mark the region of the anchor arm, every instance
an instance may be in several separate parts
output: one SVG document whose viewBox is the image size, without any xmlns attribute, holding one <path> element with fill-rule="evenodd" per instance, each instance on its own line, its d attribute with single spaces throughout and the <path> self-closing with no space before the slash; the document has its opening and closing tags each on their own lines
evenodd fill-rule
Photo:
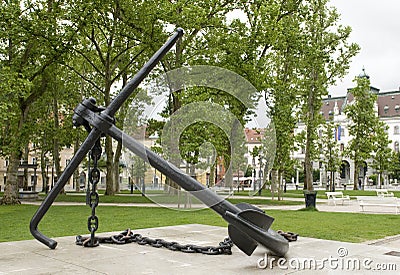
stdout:
<svg viewBox="0 0 400 275">
<path fill-rule="evenodd" d="M 89 134 L 85 141 L 78 150 L 60 177 L 55 185 L 48 194 L 32 218 L 30 224 L 30 232 L 36 239 L 44 244 L 53 250 L 57 246 L 57 242 L 42 234 L 38 229 L 38 225 L 50 207 L 69 179 L 95 143 L 97 139 L 101 136 L 101 131 L 95 128 L 89 133 Z"/>
<path fill-rule="evenodd" d="M 87 100 L 82 103 L 76 108 L 75 112 L 86 112 L 89 114 L 94 112 L 92 111 L 102 111 L 102 117 L 96 116 L 100 121 L 96 123 L 98 126 L 90 130 L 87 120 L 83 119 L 83 116 L 77 115 L 74 116 L 74 125 L 77 126 L 83 125 L 90 132 L 88 136 L 68 165 L 53 188 L 39 207 L 30 222 L 30 232 L 36 239 L 46 245 L 53 250 L 57 246 L 57 242 L 42 234 L 38 229 L 38 225 L 67 182 L 89 151 L 95 144 L 98 139 L 108 126 L 110 121 L 113 121 L 113 117 L 116 112 L 149 73 L 173 46 L 183 34 L 183 29 L 178 28 L 175 33 L 150 59 L 135 75 L 127 84 L 123 89 L 104 111 L 97 108 L 92 100 Z"/>
</svg>

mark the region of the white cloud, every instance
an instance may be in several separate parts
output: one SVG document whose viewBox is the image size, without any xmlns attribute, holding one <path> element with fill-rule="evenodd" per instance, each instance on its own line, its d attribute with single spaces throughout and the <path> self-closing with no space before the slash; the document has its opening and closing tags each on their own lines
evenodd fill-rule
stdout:
<svg viewBox="0 0 400 275">
<path fill-rule="evenodd" d="M 364 67 L 371 80 L 371 85 L 384 91 L 393 90 L 397 90 L 400 85 L 400 76 L 399 72 L 400 64 L 400 39 L 398 34 L 400 29 L 400 20 L 398 20 L 398 14 L 400 11 L 400 1 L 396 0 L 331 0 L 330 4 L 336 7 L 341 16 L 341 23 L 352 27 L 351 41 L 359 44 L 361 48 L 360 52 L 353 60 L 350 67 L 349 73 L 342 81 L 338 81 L 336 86 L 330 88 L 331 95 L 344 95 L 349 88 L 354 86 L 352 81 L 356 75 L 358 75 Z"/>
</svg>

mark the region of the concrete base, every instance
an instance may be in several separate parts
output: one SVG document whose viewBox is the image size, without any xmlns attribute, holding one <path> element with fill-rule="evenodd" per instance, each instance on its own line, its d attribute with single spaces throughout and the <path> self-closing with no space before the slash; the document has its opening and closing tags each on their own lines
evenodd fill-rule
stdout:
<svg viewBox="0 0 400 275">
<path fill-rule="evenodd" d="M 297 242 L 291 242 L 289 252 L 285 258 L 275 259 L 266 254 L 267 250 L 262 247 L 258 247 L 251 257 L 247 256 L 234 246 L 232 250 L 233 255 L 222 255 L 214 256 L 170 251 L 164 248 L 154 248 L 150 246 L 142 246 L 134 243 L 123 245 L 104 244 L 94 248 L 86 248 L 75 245 L 75 236 L 56 238 L 58 245 L 54 251 L 35 240 L 0 243 L 0 274 L 171 274 L 266 274 L 286 274 L 290 273 L 303 274 L 324 274 L 328 273 L 341 274 L 348 271 L 358 274 L 372 273 L 372 269 L 391 269 L 383 274 L 398 274 L 400 269 L 400 256 L 384 255 L 390 253 L 400 252 L 400 238 L 394 238 L 393 243 L 388 238 L 373 245 L 348 243 L 300 237 Z M 182 244 L 216 245 L 227 236 L 227 228 L 192 224 L 186 225 L 134 230 L 134 232 L 153 238 L 162 238 L 169 241 L 176 241 Z M 101 236 L 108 236 L 119 232 L 97 234 Z"/>
</svg>

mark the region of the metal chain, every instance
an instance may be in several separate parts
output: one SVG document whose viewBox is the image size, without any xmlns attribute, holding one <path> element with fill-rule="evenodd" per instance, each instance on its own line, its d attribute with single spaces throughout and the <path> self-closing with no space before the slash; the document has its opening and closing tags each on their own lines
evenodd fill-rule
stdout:
<svg viewBox="0 0 400 275">
<path fill-rule="evenodd" d="M 87 239 L 85 245 L 87 247 L 95 247 L 99 245 L 98 238 L 95 237 L 95 232 L 97 231 L 99 223 L 98 217 L 96 215 L 96 208 L 99 203 L 99 196 L 97 192 L 97 185 L 100 180 L 100 171 L 98 168 L 98 160 L 100 159 L 102 150 L 99 138 L 96 142 L 90 153 L 91 158 L 93 161 L 93 166 L 89 172 L 89 181 L 91 185 L 90 191 L 87 195 L 87 201 L 91 209 L 91 216 L 88 217 L 88 229 L 90 233 L 90 238 Z"/>
<path fill-rule="evenodd" d="M 162 239 L 153 239 L 146 237 L 144 237 L 140 234 L 135 234 L 129 229 L 128 229 L 115 236 L 105 237 L 96 237 L 97 243 L 121 244 L 125 244 L 134 242 L 140 245 L 150 245 L 157 248 L 164 247 L 170 250 L 175 251 L 180 251 L 186 253 L 200 253 L 208 255 L 219 255 L 223 254 L 227 255 L 231 255 L 232 253 L 231 249 L 233 245 L 233 243 L 229 238 L 225 238 L 224 241 L 220 242 L 218 246 L 201 246 L 190 244 L 182 245 L 176 242 L 172 242 L 166 241 Z M 76 244 L 83 246 L 88 246 L 89 237 L 84 237 L 80 235 L 76 237 Z"/>
<path fill-rule="evenodd" d="M 176 242 L 171 242 L 161 239 L 155 239 L 144 237 L 140 234 L 134 234 L 131 229 L 127 229 L 119 234 L 108 237 L 95 237 L 95 242 L 97 247 L 101 243 L 116 244 L 120 245 L 134 242 L 140 245 L 150 245 L 153 247 L 159 248 L 164 247 L 170 250 L 175 251 L 180 251 L 186 253 L 199 253 L 209 255 L 231 255 L 232 253 L 231 249 L 233 245 L 233 243 L 230 238 L 225 238 L 224 241 L 220 242 L 218 246 L 200 246 L 191 244 L 187 244 L 183 245 Z M 76 244 L 82 246 L 91 247 L 92 237 L 84 237 L 79 234 L 76 238 Z M 290 232 L 283 232 L 281 229 L 276 232 L 281 235 L 290 242 L 297 241 L 298 234 Z"/>
<path fill-rule="evenodd" d="M 290 242 L 295 241 L 297 241 L 297 239 L 299 235 L 295 233 L 291 232 L 285 232 L 281 230 L 278 230 L 277 233 L 284 237 L 284 238 Z"/>
</svg>

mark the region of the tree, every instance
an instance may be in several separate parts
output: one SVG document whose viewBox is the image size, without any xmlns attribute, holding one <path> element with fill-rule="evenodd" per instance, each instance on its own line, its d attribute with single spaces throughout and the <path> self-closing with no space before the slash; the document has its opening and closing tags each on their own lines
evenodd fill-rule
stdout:
<svg viewBox="0 0 400 275">
<path fill-rule="evenodd" d="M 388 147 L 391 142 L 389 139 L 387 131 L 389 127 L 382 121 L 378 121 L 374 132 L 375 136 L 375 142 L 373 152 L 374 155 L 372 161 L 372 167 L 377 171 L 378 175 L 378 186 L 381 187 L 383 178 L 382 179 L 382 175 L 390 170 L 392 153 L 392 150 Z"/>
<path fill-rule="evenodd" d="M 335 9 L 328 6 L 329 0 L 310 0 L 302 2 L 300 9 L 302 42 L 301 55 L 299 62 L 300 65 L 302 112 L 301 120 L 305 122 L 306 130 L 305 161 L 304 160 L 305 172 L 305 178 L 304 189 L 313 190 L 313 179 L 312 175 L 313 167 L 312 163 L 318 154 L 318 151 L 315 145 L 318 138 L 316 131 L 322 122 L 322 118 L 319 113 L 322 102 L 322 97 L 327 95 L 327 87 L 335 82 L 337 78 L 343 77 L 349 66 L 350 59 L 358 52 L 358 46 L 355 44 L 349 44 L 348 39 L 351 31 L 351 27 L 336 26 L 340 16 Z"/>
<path fill-rule="evenodd" d="M 139 157 L 137 156 L 132 156 L 132 163 L 130 169 L 131 170 L 130 173 L 134 179 L 134 184 L 138 187 L 145 183 L 144 182 L 145 173 L 147 169 L 146 164 L 146 162 Z"/>
<path fill-rule="evenodd" d="M 41 169 L 43 181 L 43 189 L 47 184 L 47 179 L 46 166 L 50 165 L 50 158 L 55 170 L 55 175 L 60 176 L 62 172 L 59 153 L 62 149 L 74 143 L 77 138 L 81 133 L 81 131 L 71 131 L 72 127 L 72 117 L 74 108 L 81 98 L 81 94 L 76 92 L 76 88 L 79 81 L 73 73 L 58 64 L 52 64 L 43 74 L 41 80 L 41 85 L 37 88 L 42 90 L 43 93 L 39 100 L 35 101 L 30 108 L 30 114 L 26 122 L 31 125 L 30 129 L 31 133 L 28 140 L 36 146 L 31 146 L 30 150 L 35 150 L 41 156 L 39 161 Z"/>
<path fill-rule="evenodd" d="M 246 40 L 249 27 L 236 21 L 231 24 L 226 20 L 227 15 L 242 3 L 239 1 L 190 1 L 174 1 L 166 2 L 161 7 L 164 21 L 171 25 L 182 27 L 185 31 L 185 36 L 177 43 L 173 57 L 169 55 L 161 61 L 165 73 L 185 66 L 208 65 L 214 65 L 232 70 L 247 78 L 252 74 L 243 73 L 243 63 L 251 64 L 254 60 L 245 58 L 244 52 L 248 44 L 240 43 L 239 39 Z M 170 92 L 165 110 L 163 114 L 166 120 L 183 107 L 196 102 L 206 102 L 218 104 L 231 113 L 244 125 L 245 116 L 249 113 L 249 108 L 239 100 L 230 94 L 214 88 L 206 87 L 181 87 L 180 79 L 174 79 L 176 83 L 168 82 Z M 228 138 L 235 136 L 230 133 L 224 133 L 218 126 L 211 123 L 199 123 L 193 123 L 180 137 L 182 141 L 179 145 L 179 150 L 184 154 L 181 154 L 185 160 L 190 162 L 198 158 L 198 146 L 205 142 L 210 142 L 215 146 L 216 158 L 222 157 L 225 167 L 231 167 L 227 172 L 226 183 L 231 184 L 232 171 L 239 163 L 235 158 L 231 158 L 232 154 L 236 155 L 240 152 L 232 152 Z M 172 147 L 164 154 L 169 156 L 171 162 L 176 165 L 180 165 L 178 149 Z M 255 98 L 255 89 L 246 93 L 246 97 Z M 242 145 L 237 144 L 236 148 L 240 151 L 244 149 Z M 171 186 L 178 188 L 172 181 Z M 161 135 L 167 134 L 157 131 Z M 214 162 L 212 171 L 217 162 Z"/>
<path fill-rule="evenodd" d="M 7 169 L 7 176 L 4 195 L 2 201 L 5 205 L 18 203 L 17 173 L 19 163 L 24 149 L 28 144 L 30 138 L 32 124 L 28 123 L 32 105 L 39 100 L 45 91 L 40 86 L 44 84 L 43 76 L 52 64 L 58 63 L 68 51 L 76 36 L 79 25 L 63 25 L 66 19 L 65 12 L 66 6 L 51 0 L 37 1 L 25 5 L 19 1 L 11 1 L 4 3 L 0 6 L 2 16 L 0 20 L 1 38 L 0 50 L 2 54 L 0 62 L 1 75 L 5 76 L 4 89 L 0 92 L 7 102 L 2 104 L 2 108 L 9 113 L 1 123 L 3 132 L 1 154 L 9 158 L 9 165 Z"/>
<path fill-rule="evenodd" d="M 275 127 L 276 139 L 276 154 L 272 169 L 272 175 L 271 190 L 274 191 L 275 187 L 278 187 L 278 199 L 281 199 L 281 187 L 284 177 L 284 173 L 293 167 L 293 163 L 291 159 L 290 154 L 294 148 L 294 134 L 293 134 L 297 119 L 296 110 L 298 107 L 298 80 L 297 76 L 298 70 L 299 44 L 298 45 L 300 24 L 296 11 L 293 15 L 282 18 L 278 25 L 277 37 L 272 51 L 270 55 L 270 74 L 269 81 L 270 87 L 269 89 L 270 95 L 266 96 L 266 100 L 269 104 L 269 114 Z M 266 142 L 272 142 L 269 138 Z"/>
<path fill-rule="evenodd" d="M 390 167 L 391 177 L 398 180 L 400 179 L 400 153 L 398 152 L 392 151 L 390 159 Z"/>
<path fill-rule="evenodd" d="M 354 100 L 346 106 L 344 111 L 349 120 L 349 134 L 352 138 L 349 143 L 345 151 L 346 155 L 350 157 L 354 162 L 354 169 L 353 178 L 354 190 L 358 189 L 359 172 L 362 167 L 364 167 L 364 162 L 371 158 L 374 149 L 376 137 L 375 131 L 377 128 L 379 122 L 379 118 L 375 112 L 375 107 L 377 96 L 374 92 L 370 90 L 370 81 L 368 76 L 364 75 L 355 78 L 354 82 L 358 85 L 350 91 L 354 98 Z"/>
<path fill-rule="evenodd" d="M 327 172 L 330 172 L 330 178 L 329 176 L 330 181 L 329 183 L 330 191 L 334 191 L 335 181 L 335 173 L 340 171 L 341 161 L 341 155 L 339 145 L 335 137 L 335 131 L 338 131 L 338 126 L 333 123 L 332 121 L 328 121 L 324 126 L 322 134 L 321 141 L 320 145 L 322 150 L 322 161 L 325 165 Z"/>
<path fill-rule="evenodd" d="M 122 80 L 123 76 L 127 77 L 132 72 L 136 71 L 152 52 L 152 47 L 157 48 L 160 39 L 156 36 L 161 33 L 162 25 L 156 18 L 156 10 L 153 2 L 121 1 L 105 1 L 83 2 L 79 1 L 71 4 L 70 11 L 76 15 L 71 18 L 72 22 L 77 24 L 84 18 L 86 23 L 80 34 L 80 42 L 73 48 L 76 55 L 80 57 L 84 65 L 64 63 L 70 68 L 90 84 L 93 91 L 102 95 L 102 100 L 96 102 L 108 106 L 113 96 L 113 89 L 117 82 Z M 106 177 L 106 195 L 114 195 L 118 182 L 118 166 L 122 147 L 120 143 L 114 152 L 112 137 L 106 136 L 105 147 L 107 168 Z M 123 121 L 122 117 L 116 121 Z"/>
</svg>

